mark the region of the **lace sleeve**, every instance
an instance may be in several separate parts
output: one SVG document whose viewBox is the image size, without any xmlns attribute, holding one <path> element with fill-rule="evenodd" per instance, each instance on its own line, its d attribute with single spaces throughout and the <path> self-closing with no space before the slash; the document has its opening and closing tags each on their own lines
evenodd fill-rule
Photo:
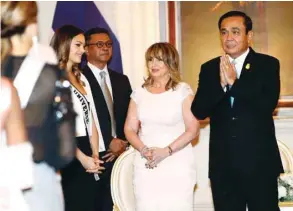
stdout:
<svg viewBox="0 0 293 211">
<path fill-rule="evenodd" d="M 191 95 L 194 95 L 194 93 L 191 87 L 186 83 L 182 83 L 181 89 L 182 99 L 183 101 L 187 96 Z"/>
<path fill-rule="evenodd" d="M 137 90 L 134 90 L 131 94 L 130 96 L 133 101 L 137 104 L 138 99 L 137 98 Z"/>
</svg>

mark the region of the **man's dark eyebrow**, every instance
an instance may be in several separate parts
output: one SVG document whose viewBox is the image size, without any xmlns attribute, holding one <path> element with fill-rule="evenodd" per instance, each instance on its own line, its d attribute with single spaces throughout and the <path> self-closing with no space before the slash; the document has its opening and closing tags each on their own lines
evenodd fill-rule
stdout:
<svg viewBox="0 0 293 211">
<path fill-rule="evenodd" d="M 240 30 L 240 28 L 238 27 L 232 27 L 232 30 Z"/>
<path fill-rule="evenodd" d="M 232 30 L 239 30 L 240 32 L 240 28 L 238 27 L 232 27 Z M 220 31 L 227 31 L 227 29 L 225 28 L 221 28 Z"/>
<path fill-rule="evenodd" d="M 106 42 L 111 41 L 113 40 L 109 39 L 105 41 L 103 40 L 96 40 L 96 42 Z"/>
</svg>

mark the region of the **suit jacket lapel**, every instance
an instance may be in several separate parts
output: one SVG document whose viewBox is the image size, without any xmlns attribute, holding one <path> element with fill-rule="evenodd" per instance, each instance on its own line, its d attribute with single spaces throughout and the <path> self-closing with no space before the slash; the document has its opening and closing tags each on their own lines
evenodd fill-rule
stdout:
<svg viewBox="0 0 293 211">
<path fill-rule="evenodd" d="M 116 80 L 114 73 L 113 75 L 113 70 L 109 69 L 108 69 L 110 81 L 111 82 L 112 92 L 113 101 L 114 111 L 115 109 L 115 101 L 117 93 L 117 84 L 115 78 Z"/>
<path fill-rule="evenodd" d="M 240 76 L 240 78 L 248 72 L 249 72 L 252 67 L 251 64 L 253 56 L 255 53 L 255 52 L 251 47 L 250 50 L 243 64 Z"/>
<path fill-rule="evenodd" d="M 250 46 L 250 50 L 243 64 L 239 79 L 240 81 L 241 79 L 241 78 L 245 77 L 245 75 L 249 73 L 253 67 L 252 62 L 254 54 L 255 56 L 255 52 Z M 234 99 L 233 107 L 234 109 L 237 105 L 237 98 Z"/>
<path fill-rule="evenodd" d="M 120 92 L 121 86 L 118 84 L 120 84 L 119 82 L 119 78 L 117 81 L 117 78 L 115 74 L 114 72 L 113 74 L 113 70 L 109 69 L 108 70 L 110 78 L 111 85 L 112 89 L 113 103 L 113 109 L 114 117 L 116 121 L 116 125 L 117 123 L 117 110 L 120 109 L 116 107 L 118 98 L 117 96 L 122 92 Z"/>
<path fill-rule="evenodd" d="M 92 90 L 94 95 L 102 97 L 103 95 L 101 88 L 94 75 L 91 70 L 88 66 L 86 66 L 83 71 L 83 72 L 90 84 Z M 103 100 L 100 101 L 104 101 L 105 105 L 106 103 L 106 102 L 103 97 Z M 93 89 L 94 88 L 96 89 Z"/>
<path fill-rule="evenodd" d="M 95 106 L 96 108 L 97 114 L 101 129 L 106 148 L 108 148 L 108 146 L 112 138 L 111 131 L 111 119 L 103 93 L 99 84 L 91 70 L 88 66 L 85 66 L 83 70 L 84 75 L 87 79 L 89 83 L 91 88 Z"/>
</svg>

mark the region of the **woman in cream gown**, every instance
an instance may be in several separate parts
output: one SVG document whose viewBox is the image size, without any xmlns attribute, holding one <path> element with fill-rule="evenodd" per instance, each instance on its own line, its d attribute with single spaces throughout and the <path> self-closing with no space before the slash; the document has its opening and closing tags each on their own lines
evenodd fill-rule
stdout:
<svg viewBox="0 0 293 211">
<path fill-rule="evenodd" d="M 196 178 L 195 165 L 195 160 L 190 142 L 199 134 L 199 124 L 196 118 L 191 113 L 190 108 L 193 97 L 193 92 L 189 85 L 180 81 L 179 66 L 179 57 L 175 48 L 170 43 L 156 43 L 149 48 L 146 53 L 146 59 L 149 75 L 142 87 L 135 90 L 132 94 L 127 119 L 125 126 L 125 133 L 129 141 L 137 151 L 135 156 L 134 165 L 133 180 L 137 211 L 193 211 L 193 192 Z"/>
</svg>

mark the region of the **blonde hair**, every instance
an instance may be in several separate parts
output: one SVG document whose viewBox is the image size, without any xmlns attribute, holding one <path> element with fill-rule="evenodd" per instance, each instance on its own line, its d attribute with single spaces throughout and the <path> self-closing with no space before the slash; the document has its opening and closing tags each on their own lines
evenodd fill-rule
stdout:
<svg viewBox="0 0 293 211">
<path fill-rule="evenodd" d="M 175 89 L 178 84 L 181 80 L 180 72 L 179 67 L 179 56 L 178 52 L 175 47 L 171 44 L 166 42 L 159 42 L 161 43 L 156 43 L 150 46 L 147 50 L 145 54 L 145 58 L 146 64 L 153 58 L 155 58 L 163 61 L 166 66 L 167 66 L 169 70 L 170 78 L 165 87 L 166 90 L 173 89 Z M 145 80 L 144 84 L 141 86 L 144 87 L 153 85 L 154 81 L 154 80 L 148 71 L 148 76 Z"/>
<path fill-rule="evenodd" d="M 3 62 L 6 58 L 10 52 L 12 48 L 12 46 L 10 38 L 17 34 L 23 34 L 26 28 L 29 24 L 37 22 L 37 15 L 38 11 L 36 1 L 2 1 L 1 4 L 1 61 Z"/>
</svg>

